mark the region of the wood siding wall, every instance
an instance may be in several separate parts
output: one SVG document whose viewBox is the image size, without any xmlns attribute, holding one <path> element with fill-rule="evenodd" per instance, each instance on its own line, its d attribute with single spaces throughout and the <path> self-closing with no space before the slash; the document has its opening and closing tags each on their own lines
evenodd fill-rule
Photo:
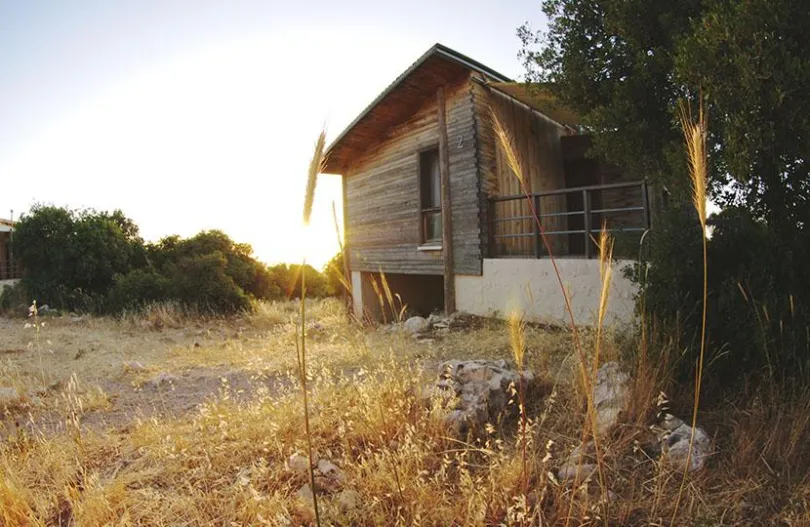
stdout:
<svg viewBox="0 0 810 527">
<path fill-rule="evenodd" d="M 381 141 L 353 160 L 344 174 L 346 207 L 346 231 L 351 271 L 442 275 L 441 251 L 420 251 L 420 216 L 419 152 L 438 145 L 437 103 L 434 95 L 408 120 L 391 128 Z M 481 275 L 482 269 L 480 205 L 481 190 L 479 182 L 475 135 L 475 118 L 472 90 L 473 86 L 467 74 L 446 87 L 447 120 L 452 208 L 454 271 L 459 274 Z"/>
<path fill-rule="evenodd" d="M 534 220 L 530 219 L 494 224 L 488 216 L 494 212 L 488 208 L 488 197 L 519 195 L 524 193 L 519 181 L 507 163 L 503 150 L 495 136 L 490 116 L 490 109 L 495 111 L 503 126 L 511 135 L 523 165 L 529 192 L 559 189 L 566 187 L 561 150 L 561 138 L 566 130 L 550 120 L 542 117 L 504 96 L 474 82 L 472 89 L 478 124 L 478 153 L 482 185 L 481 205 L 482 215 L 482 243 L 485 254 L 489 254 L 492 233 L 505 234 L 530 233 L 534 230 Z M 499 254 L 534 255 L 534 240 L 530 237 L 525 238 L 498 239 Z M 496 205 L 496 215 L 501 217 L 520 216 L 531 217 L 531 210 L 525 199 Z M 541 213 L 559 213 L 567 211 L 564 196 L 541 197 L 539 205 Z M 543 218 L 544 230 L 551 232 L 567 229 L 566 216 Z M 548 239 L 555 254 L 565 254 L 567 250 L 567 236 L 549 235 Z"/>
</svg>

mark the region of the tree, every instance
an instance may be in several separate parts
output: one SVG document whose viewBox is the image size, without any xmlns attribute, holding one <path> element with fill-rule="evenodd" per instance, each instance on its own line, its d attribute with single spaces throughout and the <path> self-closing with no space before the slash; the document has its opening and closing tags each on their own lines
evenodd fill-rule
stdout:
<svg viewBox="0 0 810 527">
<path fill-rule="evenodd" d="M 810 57 L 806 52 L 805 30 L 810 22 L 810 12 L 801 0 L 697 1 L 544 0 L 543 9 L 549 20 L 549 31 L 535 35 L 527 25 L 517 31 L 523 42 L 522 54 L 530 81 L 543 82 L 562 102 L 578 112 L 594 135 L 595 151 L 638 177 L 649 177 L 667 184 L 678 196 L 688 188 L 676 117 L 678 100 L 704 95 L 709 104 L 713 197 L 722 205 L 745 205 L 755 216 L 766 219 L 778 235 L 790 237 L 808 224 L 808 200 L 810 196 L 807 159 L 810 148 Z"/>
<path fill-rule="evenodd" d="M 104 296 L 112 285 L 115 276 L 145 263 L 145 255 L 136 225 L 119 211 L 109 213 L 90 210 L 79 212 L 57 207 L 40 205 L 32 208 L 31 212 L 22 216 L 15 229 L 14 250 L 26 273 L 23 280 L 28 291 L 41 302 L 49 302 L 54 305 L 71 309 L 93 309 L 99 307 L 95 303 Z"/>
</svg>

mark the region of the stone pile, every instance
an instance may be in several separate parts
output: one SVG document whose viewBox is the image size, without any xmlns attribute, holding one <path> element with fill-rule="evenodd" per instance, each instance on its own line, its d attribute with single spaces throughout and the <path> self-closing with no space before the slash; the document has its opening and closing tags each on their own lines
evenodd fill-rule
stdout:
<svg viewBox="0 0 810 527">
<path fill-rule="evenodd" d="M 527 392 L 534 379 L 533 373 L 529 371 L 519 372 L 510 368 L 504 360 L 472 360 L 466 361 L 452 360 L 443 363 L 439 366 L 438 379 L 433 389 L 440 394 L 455 400 L 455 406 L 447 417 L 448 423 L 463 434 L 472 429 L 488 423 L 494 423 L 507 416 L 515 416 L 519 413 L 517 393 L 521 380 Z"/>
</svg>

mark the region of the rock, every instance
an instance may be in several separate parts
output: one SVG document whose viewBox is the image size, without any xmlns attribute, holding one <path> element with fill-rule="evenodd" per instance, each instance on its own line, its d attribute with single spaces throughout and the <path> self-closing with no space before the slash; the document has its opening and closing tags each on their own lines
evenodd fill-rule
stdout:
<svg viewBox="0 0 810 527">
<path fill-rule="evenodd" d="M 125 361 L 123 364 L 123 368 L 125 372 L 143 372 L 148 369 L 141 363 L 137 361 Z"/>
<path fill-rule="evenodd" d="M 296 493 L 297 497 L 305 501 L 310 502 L 314 501 L 314 495 L 311 486 L 307 483 L 300 488 Z"/>
<path fill-rule="evenodd" d="M 519 410 L 514 392 L 522 382 L 527 390 L 534 377 L 531 371 L 520 373 L 509 368 L 505 360 L 478 360 L 464 361 L 452 360 L 440 364 L 438 380 L 433 384 L 433 392 L 442 395 L 456 395 L 455 406 L 446 417 L 447 424 L 462 434 L 472 428 L 479 427 L 489 421 L 494 422 L 507 415 L 512 416 L 517 415 Z"/>
<path fill-rule="evenodd" d="M 418 316 L 408 318 L 404 323 L 403 326 L 406 331 L 412 334 L 422 333 L 428 330 L 430 326 L 428 322 L 425 318 Z"/>
<path fill-rule="evenodd" d="M 669 419 L 665 417 L 664 426 L 668 421 L 671 426 L 680 422 L 678 426 L 661 434 L 660 439 L 664 461 L 675 470 L 692 472 L 699 471 L 703 469 L 707 460 L 712 453 L 713 446 L 710 436 L 700 427 L 693 428 L 679 419 L 668 415 Z M 689 450 L 690 441 L 692 441 L 692 452 L 690 457 Z M 690 439 L 694 429 L 694 440 Z M 690 460 L 687 466 L 687 456 Z"/>
<path fill-rule="evenodd" d="M 21 398 L 21 394 L 17 388 L 11 387 L 0 387 L 0 406 L 4 406 L 19 401 Z"/>
<path fill-rule="evenodd" d="M 360 494 L 356 490 L 350 489 L 346 489 L 339 494 L 337 499 L 341 510 L 344 512 L 351 512 L 357 508 L 360 500 Z"/>
<path fill-rule="evenodd" d="M 593 475 L 597 468 L 597 464 L 585 463 L 581 464 L 569 465 L 567 464 L 558 469 L 557 476 L 561 483 L 571 483 L 575 482 L 582 483 L 584 482 Z"/>
<path fill-rule="evenodd" d="M 166 372 L 162 372 L 146 382 L 146 385 L 153 389 L 157 389 L 166 386 L 171 386 L 180 379 L 176 376 Z"/>
<path fill-rule="evenodd" d="M 562 482 L 572 482 L 576 480 L 581 483 L 587 479 L 597 468 L 596 462 L 595 449 L 592 442 L 588 442 L 573 449 L 566 460 L 557 471 L 558 479 Z"/>
<path fill-rule="evenodd" d="M 324 476 L 332 478 L 338 481 L 342 480 L 343 476 L 342 472 L 336 465 L 329 461 L 325 459 L 320 459 L 317 464 L 317 470 Z"/>
<path fill-rule="evenodd" d="M 308 473 L 310 466 L 308 457 L 304 455 L 297 453 L 293 453 L 290 457 L 288 461 L 288 467 L 290 471 L 298 473 Z"/>
<path fill-rule="evenodd" d="M 630 396 L 629 375 L 621 370 L 618 363 L 612 361 L 604 364 L 599 368 L 593 395 L 593 402 L 596 413 L 597 431 L 601 436 L 608 433 L 619 421 L 626 408 Z"/>
<path fill-rule="evenodd" d="M 40 306 L 37 309 L 38 314 L 45 314 L 49 312 L 50 310 L 50 308 L 48 304 L 44 304 Z"/>
</svg>

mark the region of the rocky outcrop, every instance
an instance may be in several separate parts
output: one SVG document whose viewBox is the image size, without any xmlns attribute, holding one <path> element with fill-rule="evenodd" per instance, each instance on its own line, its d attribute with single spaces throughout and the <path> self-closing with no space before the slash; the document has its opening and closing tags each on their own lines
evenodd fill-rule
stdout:
<svg viewBox="0 0 810 527">
<path fill-rule="evenodd" d="M 533 373 L 529 371 L 519 372 L 509 368 L 505 360 L 472 360 L 468 361 L 452 360 L 440 364 L 438 378 L 433 391 L 444 397 L 450 396 L 455 402 L 454 407 L 447 417 L 447 423 L 463 434 L 473 428 L 483 425 L 488 422 L 495 422 L 506 416 L 519 414 L 516 394 L 521 382 L 527 391 L 534 379 Z"/>
</svg>

